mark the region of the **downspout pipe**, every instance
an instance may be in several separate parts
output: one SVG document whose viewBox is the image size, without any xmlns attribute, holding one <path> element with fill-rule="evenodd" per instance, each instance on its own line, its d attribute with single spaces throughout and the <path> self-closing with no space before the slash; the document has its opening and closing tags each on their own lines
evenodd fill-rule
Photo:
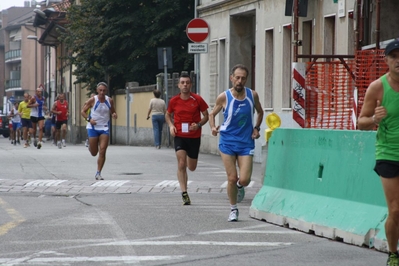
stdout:
<svg viewBox="0 0 399 266">
<path fill-rule="evenodd" d="M 293 8 L 293 12 L 294 20 L 293 19 L 294 27 L 294 39 L 293 56 L 293 60 L 294 62 L 298 62 L 298 34 L 299 36 L 298 27 L 298 1 L 300 0 L 294 0 Z"/>
<path fill-rule="evenodd" d="M 381 0 L 377 0 L 376 7 L 376 28 L 375 32 L 376 36 L 375 35 L 376 41 L 376 49 L 380 49 L 380 15 L 381 9 L 380 11 L 381 4 Z"/>
</svg>

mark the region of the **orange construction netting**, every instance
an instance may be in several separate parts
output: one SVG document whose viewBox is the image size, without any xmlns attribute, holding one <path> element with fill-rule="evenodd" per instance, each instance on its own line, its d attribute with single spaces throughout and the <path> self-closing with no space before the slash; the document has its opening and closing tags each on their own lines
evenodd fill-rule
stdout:
<svg viewBox="0 0 399 266">
<path fill-rule="evenodd" d="M 383 75 L 388 71 L 388 67 L 384 61 L 384 50 L 363 50 L 357 52 L 356 57 L 356 69 L 355 73 L 356 79 L 356 86 L 358 90 L 357 113 L 359 115 L 364 101 L 364 97 L 367 89 L 370 83 Z"/>
<path fill-rule="evenodd" d="M 309 62 L 307 68 L 305 89 L 306 87 L 305 106 L 306 113 L 305 118 L 305 126 L 308 128 L 331 129 L 353 129 L 354 125 L 352 117 L 354 110 L 354 86 L 355 82 L 353 77 L 353 73 L 355 62 L 353 59 L 345 60 L 348 69 L 339 60 L 327 62 Z"/>
<path fill-rule="evenodd" d="M 384 50 L 361 50 L 356 53 L 355 59 L 347 59 L 344 64 L 339 60 L 335 60 L 328 62 L 308 62 L 305 80 L 305 127 L 308 128 L 349 130 L 356 129 L 356 122 L 363 103 L 365 93 L 370 83 L 384 74 L 388 70 L 384 60 Z"/>
</svg>

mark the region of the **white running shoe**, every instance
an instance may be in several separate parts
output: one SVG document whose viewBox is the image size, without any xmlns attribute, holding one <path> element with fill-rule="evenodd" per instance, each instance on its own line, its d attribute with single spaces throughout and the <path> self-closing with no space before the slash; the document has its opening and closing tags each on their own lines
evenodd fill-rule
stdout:
<svg viewBox="0 0 399 266">
<path fill-rule="evenodd" d="M 66 147 L 66 143 L 64 139 L 63 138 L 62 143 L 63 147 Z"/>
<path fill-rule="evenodd" d="M 37 149 L 41 149 L 42 145 L 42 143 L 40 140 L 37 144 Z"/>
<path fill-rule="evenodd" d="M 61 149 L 62 149 L 62 146 L 61 141 L 58 141 L 57 144 L 58 148 Z"/>
<path fill-rule="evenodd" d="M 234 222 L 238 221 L 239 212 L 238 209 L 232 209 L 229 216 L 228 221 L 229 222 Z"/>
<path fill-rule="evenodd" d="M 89 145 L 89 141 L 90 140 L 86 139 L 85 144 L 86 147 L 90 146 Z"/>
<path fill-rule="evenodd" d="M 97 171 L 96 176 L 95 174 L 95 179 L 98 180 L 105 180 L 101 177 L 101 173 Z"/>
</svg>

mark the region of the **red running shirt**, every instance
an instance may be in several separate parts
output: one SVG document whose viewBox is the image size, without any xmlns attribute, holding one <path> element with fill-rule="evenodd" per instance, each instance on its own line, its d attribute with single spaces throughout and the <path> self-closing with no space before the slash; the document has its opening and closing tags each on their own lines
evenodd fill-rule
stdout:
<svg viewBox="0 0 399 266">
<path fill-rule="evenodd" d="M 64 101 L 62 104 L 58 99 L 56 102 L 56 109 L 57 111 L 61 111 L 61 114 L 57 114 L 56 117 L 56 121 L 64 121 L 68 120 L 67 111 L 68 113 L 68 102 L 64 100 Z"/>
<path fill-rule="evenodd" d="M 181 99 L 179 94 L 175 96 L 170 100 L 167 111 L 171 114 L 173 113 L 174 125 L 177 130 L 176 136 L 188 138 L 197 138 L 201 137 L 201 129 L 187 132 L 182 132 L 182 124 L 187 122 L 189 127 L 193 122 L 196 123 L 200 122 L 201 118 L 201 112 L 207 111 L 208 106 L 201 96 L 190 92 L 190 98 L 186 100 Z"/>
</svg>

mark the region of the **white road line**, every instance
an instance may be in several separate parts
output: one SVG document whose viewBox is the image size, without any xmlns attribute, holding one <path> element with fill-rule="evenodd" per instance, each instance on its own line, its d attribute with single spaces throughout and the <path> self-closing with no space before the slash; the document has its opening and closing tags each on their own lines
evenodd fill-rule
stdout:
<svg viewBox="0 0 399 266">
<path fill-rule="evenodd" d="M 288 246 L 294 244 L 290 242 L 235 242 L 213 241 L 118 241 L 120 242 L 106 243 L 101 243 L 97 246 L 122 246 L 126 245 L 139 246 L 172 246 L 191 245 L 214 246 L 248 246 L 265 247 Z"/>
<path fill-rule="evenodd" d="M 127 180 L 113 180 L 111 181 L 98 181 L 90 186 L 94 187 L 119 187 L 131 181 Z"/>
<path fill-rule="evenodd" d="M 155 185 L 155 187 L 178 187 L 180 186 L 178 181 L 174 180 L 165 180 Z M 192 184 L 192 181 L 188 181 L 188 186 L 191 182 Z"/>
<path fill-rule="evenodd" d="M 56 257 L 36 258 L 28 259 L 22 262 L 29 263 L 55 263 L 78 262 L 116 262 L 135 263 L 143 261 L 160 261 L 182 259 L 186 256 L 183 255 L 179 255 L 175 256 L 118 256 L 120 257 L 115 256 L 93 257 Z M 1 258 L 0 261 L 1 265 L 12 265 L 18 262 L 18 259 L 8 258 Z"/>
<path fill-rule="evenodd" d="M 226 180 L 221 186 L 221 188 L 226 188 L 228 183 Z M 253 187 L 253 186 L 255 182 L 253 181 L 251 181 L 247 187 Z"/>
<path fill-rule="evenodd" d="M 62 183 L 68 181 L 66 180 L 37 180 L 29 182 L 24 185 L 25 187 L 34 186 L 57 186 Z"/>
</svg>

